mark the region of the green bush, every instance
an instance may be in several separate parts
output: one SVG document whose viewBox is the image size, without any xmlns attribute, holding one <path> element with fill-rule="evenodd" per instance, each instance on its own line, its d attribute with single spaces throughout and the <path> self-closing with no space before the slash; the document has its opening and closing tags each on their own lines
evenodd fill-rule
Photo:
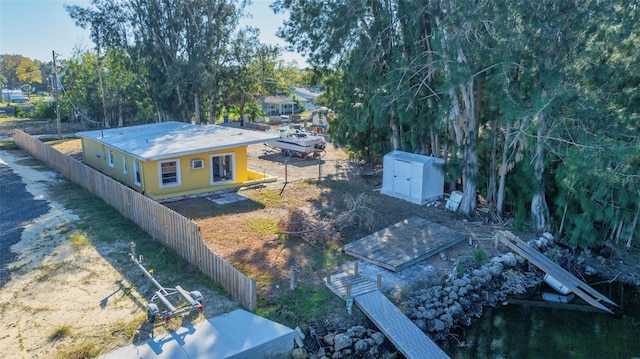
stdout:
<svg viewBox="0 0 640 359">
<path fill-rule="evenodd" d="M 14 108 L 14 116 L 20 118 L 26 118 L 27 116 L 27 114 L 20 105 L 15 105 Z"/>
<path fill-rule="evenodd" d="M 52 120 L 56 118 L 55 111 L 55 103 L 47 101 L 40 101 L 35 104 L 35 109 L 33 117 L 37 118 L 48 119 Z"/>
</svg>

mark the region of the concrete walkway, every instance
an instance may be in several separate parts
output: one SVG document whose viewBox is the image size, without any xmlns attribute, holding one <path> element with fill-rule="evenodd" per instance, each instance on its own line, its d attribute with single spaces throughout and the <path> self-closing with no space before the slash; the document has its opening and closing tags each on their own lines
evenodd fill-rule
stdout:
<svg viewBox="0 0 640 359">
<path fill-rule="evenodd" d="M 169 333 L 152 338 L 145 342 L 124 347 L 99 357 L 101 359 L 159 359 L 193 359 L 197 358 L 218 359 L 289 358 L 293 347 L 295 331 L 285 326 L 243 310 L 239 309 L 232 312 L 199 323 L 193 326 L 183 327 Z"/>
<path fill-rule="evenodd" d="M 377 290 L 354 297 L 354 302 L 407 359 L 447 359 L 450 357 L 441 349 L 391 302 L 379 291 Z"/>
</svg>

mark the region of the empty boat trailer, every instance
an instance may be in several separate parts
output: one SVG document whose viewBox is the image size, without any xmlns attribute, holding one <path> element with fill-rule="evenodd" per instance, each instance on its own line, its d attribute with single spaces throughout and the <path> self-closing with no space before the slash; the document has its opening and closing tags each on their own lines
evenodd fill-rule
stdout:
<svg viewBox="0 0 640 359">
<path fill-rule="evenodd" d="M 158 289 L 154 294 L 149 303 L 147 309 L 148 319 L 149 323 L 154 323 L 157 317 L 161 316 L 166 322 L 180 315 L 194 310 L 203 311 L 203 297 L 199 291 L 192 291 L 188 292 L 178 285 L 173 288 L 166 288 L 159 284 L 152 275 L 142 264 L 142 256 L 136 258 L 135 249 L 135 243 L 130 242 L 131 251 L 129 255 L 132 261 L 140 268 L 143 273 Z M 161 311 L 157 304 L 153 302 L 158 299 L 166 310 Z"/>
</svg>

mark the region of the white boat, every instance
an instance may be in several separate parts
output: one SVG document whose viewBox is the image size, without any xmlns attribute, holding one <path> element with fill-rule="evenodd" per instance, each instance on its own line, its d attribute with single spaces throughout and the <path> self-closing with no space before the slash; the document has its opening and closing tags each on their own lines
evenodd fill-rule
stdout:
<svg viewBox="0 0 640 359">
<path fill-rule="evenodd" d="M 553 277 L 548 274 L 545 274 L 544 279 L 543 277 L 544 282 L 548 284 L 548 285 L 559 293 L 563 295 L 567 295 L 572 291 L 564 285 L 559 281 Z"/>
<path fill-rule="evenodd" d="M 565 304 L 571 302 L 575 297 L 574 293 L 570 293 L 566 295 L 564 295 L 556 293 L 546 292 L 542 292 L 542 299 L 545 301 L 550 302 L 561 303 Z"/>
<path fill-rule="evenodd" d="M 326 145 L 326 142 L 324 136 L 310 133 L 299 128 L 293 128 L 288 126 L 284 126 L 279 129 L 279 139 L 267 142 L 268 145 L 275 148 L 281 149 L 283 154 L 288 156 L 292 156 L 296 155 L 305 157 L 312 153 L 318 153 L 323 151 Z"/>
</svg>

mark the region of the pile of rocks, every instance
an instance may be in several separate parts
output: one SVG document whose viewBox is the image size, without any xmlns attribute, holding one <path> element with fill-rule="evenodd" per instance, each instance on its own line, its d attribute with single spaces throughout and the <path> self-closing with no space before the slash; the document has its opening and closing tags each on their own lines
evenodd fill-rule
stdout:
<svg viewBox="0 0 640 359">
<path fill-rule="evenodd" d="M 540 284 L 542 278 L 529 268 L 524 259 L 516 254 L 509 252 L 493 258 L 483 265 L 458 278 L 452 275 L 445 281 L 445 285 L 438 285 L 417 290 L 410 298 L 399 304 L 400 309 L 422 330 L 428 333 L 434 339 L 443 339 L 447 337 L 451 329 L 458 326 L 469 326 L 472 319 L 481 316 L 483 306 L 487 305 L 494 306 L 504 302 L 511 296 L 525 293 L 530 289 Z M 531 245 L 541 249 L 549 245 L 551 241 L 545 238 L 536 241 Z"/>
<path fill-rule="evenodd" d="M 388 343 L 385 337 L 382 333 L 360 326 L 354 326 L 344 331 L 333 331 L 320 336 L 308 331 L 306 335 L 310 340 L 305 340 L 306 345 L 294 349 L 292 353 L 292 359 L 326 359 L 387 358 L 391 358 L 395 356 L 395 351 Z"/>
</svg>

